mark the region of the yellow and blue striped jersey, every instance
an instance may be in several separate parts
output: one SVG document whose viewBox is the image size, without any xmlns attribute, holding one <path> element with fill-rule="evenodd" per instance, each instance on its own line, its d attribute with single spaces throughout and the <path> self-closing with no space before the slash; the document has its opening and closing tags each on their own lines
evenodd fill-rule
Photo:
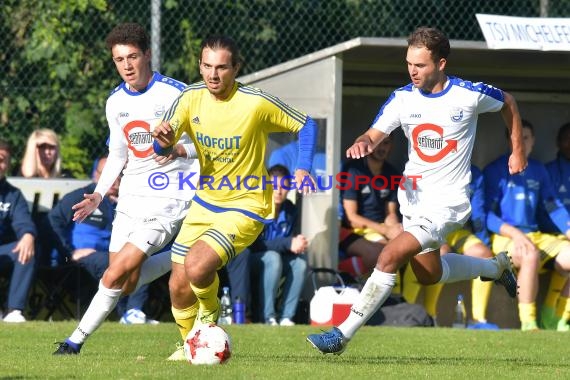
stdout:
<svg viewBox="0 0 570 380">
<path fill-rule="evenodd" d="M 204 82 L 189 85 L 179 96 L 162 120 L 169 122 L 176 135 L 176 141 L 185 132 L 190 136 L 195 145 L 201 167 L 201 171 L 194 200 L 215 212 L 234 210 L 264 222 L 270 221 L 274 215 L 273 209 L 272 188 L 265 166 L 265 153 L 269 133 L 280 132 L 288 132 L 297 133 L 307 121 L 307 115 L 286 104 L 277 98 L 258 89 L 236 82 L 230 96 L 223 101 L 215 99 L 209 92 Z"/>
</svg>

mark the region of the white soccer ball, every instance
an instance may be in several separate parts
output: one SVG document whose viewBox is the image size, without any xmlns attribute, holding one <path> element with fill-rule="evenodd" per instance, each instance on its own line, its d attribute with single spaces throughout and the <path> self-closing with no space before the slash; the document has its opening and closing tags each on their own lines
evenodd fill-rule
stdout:
<svg viewBox="0 0 570 380">
<path fill-rule="evenodd" d="M 190 331 L 185 340 L 184 345 L 184 351 L 186 359 L 192 364 L 197 365 L 209 365 L 222 364 L 228 361 L 231 356 L 231 343 L 230 338 L 226 331 L 221 327 L 213 323 L 211 324 L 198 324 Z"/>
</svg>

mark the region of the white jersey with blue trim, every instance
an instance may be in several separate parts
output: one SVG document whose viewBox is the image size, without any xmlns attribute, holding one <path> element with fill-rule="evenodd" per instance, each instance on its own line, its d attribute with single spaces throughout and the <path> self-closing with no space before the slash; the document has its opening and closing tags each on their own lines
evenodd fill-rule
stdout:
<svg viewBox="0 0 570 380">
<path fill-rule="evenodd" d="M 475 138 L 477 121 L 480 113 L 500 111 L 504 103 L 504 96 L 501 90 L 483 83 L 474 83 L 450 76 L 441 92 L 433 94 L 424 92 L 410 84 L 394 91 L 381 108 L 371 127 L 388 134 L 400 126 L 408 139 L 408 159 L 404 173 L 406 177 L 415 176 L 415 186 L 409 179 L 405 184 L 407 197 L 413 204 L 423 200 L 440 204 L 460 204 L 465 199 L 469 200 L 469 192 L 471 157 Z"/>
<path fill-rule="evenodd" d="M 164 165 L 159 165 L 154 158 L 152 131 L 161 120 L 163 115 L 186 86 L 185 84 L 155 72 L 151 81 L 144 92 L 131 91 L 124 82 L 113 90 L 107 101 L 106 114 L 110 130 L 109 144 L 109 156 L 105 169 L 112 159 L 114 163 L 123 161 L 121 167 L 126 163 L 124 168 L 119 191 L 120 196 L 131 194 L 135 195 L 190 200 L 195 192 L 191 185 L 179 189 L 180 178 L 195 173 L 191 180 L 194 184 L 199 174 L 199 160 L 179 158 Z M 105 170 L 98 183 L 98 189 L 107 189 L 117 176 L 106 175 Z M 191 144 L 188 135 L 182 137 L 179 143 L 184 144 Z"/>
</svg>

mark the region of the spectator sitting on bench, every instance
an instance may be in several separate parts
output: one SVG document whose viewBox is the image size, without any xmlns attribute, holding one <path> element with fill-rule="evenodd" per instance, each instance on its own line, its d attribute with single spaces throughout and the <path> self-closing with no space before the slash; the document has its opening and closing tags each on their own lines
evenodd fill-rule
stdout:
<svg viewBox="0 0 570 380">
<path fill-rule="evenodd" d="M 29 290 L 33 281 L 35 261 L 35 239 L 37 232 L 28 209 L 28 204 L 21 191 L 6 181 L 6 174 L 10 168 L 11 149 L 8 143 L 0 140 L 0 270 L 3 274 L 12 271 L 7 303 L 8 311 L 3 318 L 4 322 L 18 323 L 27 321 L 22 313 L 26 306 Z"/>
<path fill-rule="evenodd" d="M 109 265 L 109 246 L 115 207 L 117 202 L 120 178 L 116 181 L 106 194 L 98 208 L 81 223 L 74 222 L 72 206 L 84 199 L 84 194 L 93 192 L 107 159 L 103 157 L 97 161 L 92 175 L 93 183 L 85 187 L 75 190 L 64 196 L 58 204 L 48 214 L 49 223 L 53 232 L 54 243 L 60 255 L 77 263 L 87 270 L 93 278 L 99 280 Z M 142 286 L 135 292 L 124 298 L 118 303 L 117 308 L 121 323 L 128 324 L 159 323 L 148 318 L 142 310 L 148 296 L 148 284 Z"/>
</svg>

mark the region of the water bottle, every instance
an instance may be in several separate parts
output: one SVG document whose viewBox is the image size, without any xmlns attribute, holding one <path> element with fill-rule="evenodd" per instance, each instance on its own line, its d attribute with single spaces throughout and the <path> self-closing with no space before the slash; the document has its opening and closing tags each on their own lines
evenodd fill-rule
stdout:
<svg viewBox="0 0 570 380">
<path fill-rule="evenodd" d="M 233 307 L 233 320 L 235 324 L 244 324 L 245 322 L 245 304 L 238 295 L 235 299 L 235 301 Z"/>
<path fill-rule="evenodd" d="M 454 328 L 466 328 L 467 323 L 466 312 L 465 306 L 462 293 L 457 296 L 457 302 L 455 306 L 454 313 L 454 320 L 452 326 Z"/>
<path fill-rule="evenodd" d="M 219 325 L 228 325 L 232 324 L 233 311 L 232 304 L 230 296 L 229 287 L 223 287 L 223 293 L 221 299 L 220 298 L 221 304 L 221 308 L 219 317 L 218 322 Z"/>
</svg>

